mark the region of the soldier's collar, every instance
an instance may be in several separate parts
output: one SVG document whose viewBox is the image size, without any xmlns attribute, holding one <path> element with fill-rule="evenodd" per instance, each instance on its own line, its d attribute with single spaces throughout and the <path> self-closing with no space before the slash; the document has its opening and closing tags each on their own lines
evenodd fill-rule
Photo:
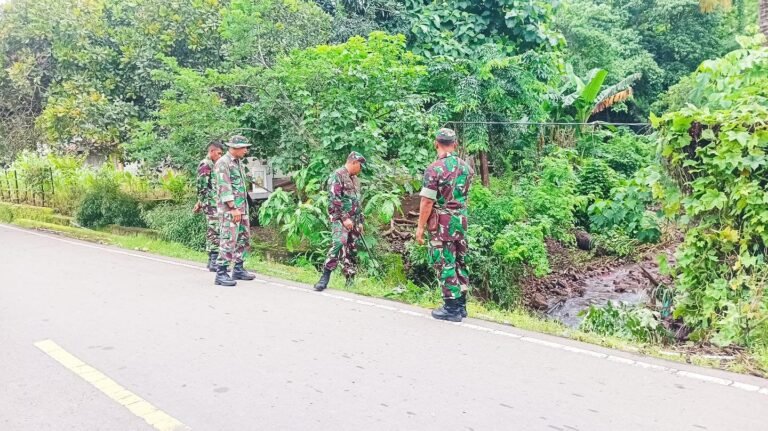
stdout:
<svg viewBox="0 0 768 431">
<path fill-rule="evenodd" d="M 450 152 L 448 153 L 443 154 L 439 156 L 438 155 L 438 159 L 441 159 L 454 156 L 453 152 Z"/>
</svg>

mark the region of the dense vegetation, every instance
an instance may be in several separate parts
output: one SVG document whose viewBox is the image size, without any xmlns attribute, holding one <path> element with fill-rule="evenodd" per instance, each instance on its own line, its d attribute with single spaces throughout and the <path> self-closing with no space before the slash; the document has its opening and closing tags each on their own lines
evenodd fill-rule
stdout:
<svg viewBox="0 0 768 431">
<path fill-rule="evenodd" d="M 575 247 L 574 231 L 586 231 L 604 253 L 630 257 L 637 246 L 666 240 L 677 229 L 686 235 L 671 269 L 674 314 L 615 307 L 588 313 L 586 329 L 651 341 L 669 339 L 659 319 L 675 319 L 688 329 L 688 339 L 766 348 L 768 301 L 764 293 L 766 222 L 764 191 L 768 70 L 764 40 L 736 37 L 757 34 L 758 1 L 639 0 L 406 0 L 120 0 L 10 0 L 0 11 L 0 162 L 19 173 L 21 184 L 34 189 L 48 181 L 58 190 L 52 205 L 90 227 L 118 224 L 152 227 L 167 239 L 201 248 L 202 221 L 187 212 L 188 179 L 207 142 L 235 133 L 247 135 L 255 144 L 253 152 L 292 177 L 296 191 L 277 190 L 259 210 L 260 224 L 278 229 L 287 248 L 316 263 L 327 243 L 324 179 L 351 149 L 362 152 L 373 163 L 363 177 L 370 241 L 381 253 L 400 252 L 415 286 L 427 289 L 432 282 L 421 250 L 413 244 L 399 245 L 389 233 L 405 197 L 419 189 L 419 173 L 432 158 L 431 135 L 446 123 L 459 131 L 462 154 L 473 162 L 480 177 L 471 193 L 471 263 L 477 296 L 507 308 L 521 305 L 520 281 L 552 272 L 549 243 Z M 604 127 L 595 120 L 645 124 L 650 116 L 654 126 Z M 119 172 L 125 163 L 138 167 L 139 176 Z M 84 166 L 85 159 L 107 164 L 98 170 Z M 162 206 L 147 201 L 149 195 L 169 201 Z"/>
</svg>

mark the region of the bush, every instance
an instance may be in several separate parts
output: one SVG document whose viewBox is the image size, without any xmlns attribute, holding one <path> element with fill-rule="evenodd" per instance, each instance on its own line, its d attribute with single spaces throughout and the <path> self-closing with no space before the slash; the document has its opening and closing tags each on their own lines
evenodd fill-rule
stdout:
<svg viewBox="0 0 768 431">
<path fill-rule="evenodd" d="M 112 177 L 104 173 L 100 173 L 81 201 L 75 215 L 77 222 L 84 227 L 98 228 L 113 224 L 129 227 L 146 227 L 141 215 L 140 203 L 137 199 L 120 190 L 118 182 Z"/>
<path fill-rule="evenodd" d="M 640 179 L 636 178 L 624 186 L 614 189 L 611 198 L 607 200 L 598 200 L 588 208 L 592 232 L 605 233 L 617 230 L 644 243 L 651 243 L 658 242 L 662 236 L 657 215 L 647 209 L 653 202 L 652 190 Z"/>
<path fill-rule="evenodd" d="M 544 241 L 544 234 L 541 226 L 533 226 L 523 223 L 516 223 L 507 226 L 492 246 L 493 252 L 500 256 L 505 263 L 523 267 L 530 267 L 538 278 L 549 273 L 550 269 L 547 255 L 547 251 Z"/>
<path fill-rule="evenodd" d="M 599 159 L 588 159 L 584 164 L 578 176 L 578 183 L 575 191 L 582 196 L 589 196 L 592 200 L 597 199 L 604 199 L 608 197 L 611 191 L 617 184 L 617 174 L 607 163 Z"/>
<path fill-rule="evenodd" d="M 617 173 L 626 178 L 632 177 L 637 171 L 649 165 L 653 159 L 654 149 L 654 144 L 649 136 L 636 134 L 627 129 L 620 129 L 615 132 L 608 130 L 597 131 L 592 135 L 585 135 L 579 140 L 577 147 L 582 156 L 601 160 Z"/>
<path fill-rule="evenodd" d="M 768 298 L 765 281 L 768 277 L 768 229 L 768 193 L 765 180 L 768 176 L 768 125 L 764 120 L 768 115 L 768 87 L 764 84 L 768 68 L 768 48 L 762 45 L 760 40 L 750 41 L 742 40 L 746 47 L 728 54 L 721 59 L 703 62 L 693 80 L 698 96 L 694 102 L 661 118 L 652 117 L 668 167 L 668 174 L 680 183 L 683 194 L 673 203 L 685 213 L 681 220 L 685 229 L 685 240 L 677 251 L 675 286 L 676 290 L 674 316 L 682 319 L 691 330 L 690 340 L 708 340 L 719 345 L 739 344 L 751 346 L 763 344 L 768 333 Z"/>
<path fill-rule="evenodd" d="M 201 251 L 205 250 L 207 225 L 206 219 L 203 214 L 196 214 L 192 212 L 192 204 L 165 204 L 143 213 L 143 219 L 149 227 L 157 232 L 163 240 L 180 243 L 190 248 Z"/>
<path fill-rule="evenodd" d="M 584 331 L 606 336 L 613 336 L 639 342 L 650 343 L 666 342 L 671 339 L 671 335 L 661 324 L 658 313 L 641 306 L 631 306 L 624 304 L 615 305 L 610 301 L 605 306 L 601 307 L 590 306 L 588 310 L 582 312 L 585 317 L 580 327 Z"/>
</svg>

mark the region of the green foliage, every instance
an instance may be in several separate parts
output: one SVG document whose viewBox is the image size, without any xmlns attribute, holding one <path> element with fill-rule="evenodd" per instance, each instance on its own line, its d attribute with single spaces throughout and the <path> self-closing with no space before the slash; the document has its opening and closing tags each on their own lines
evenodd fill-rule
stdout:
<svg viewBox="0 0 768 431">
<path fill-rule="evenodd" d="M 314 3 L 301 0 L 232 0 L 221 12 L 222 19 L 221 30 L 229 60 L 236 64 L 271 66 L 278 56 L 286 54 L 294 49 L 301 49 L 327 42 L 332 20 Z"/>
<path fill-rule="evenodd" d="M 647 182 L 642 182 L 642 178 L 634 178 L 626 184 L 613 190 L 610 199 L 597 199 L 589 208 L 592 231 L 606 233 L 617 229 L 621 232 L 644 243 L 658 242 L 661 236 L 661 232 L 656 214 L 647 208 L 654 202 L 652 192 Z"/>
<path fill-rule="evenodd" d="M 169 193 L 174 201 L 178 203 L 184 201 L 192 192 L 190 188 L 190 180 L 183 174 L 179 174 L 169 169 L 162 177 L 161 180 L 162 189 Z"/>
<path fill-rule="evenodd" d="M 576 189 L 576 193 L 583 196 L 589 196 L 591 200 L 598 199 L 604 199 L 608 197 L 611 191 L 617 184 L 617 174 L 605 161 L 598 159 L 588 159 L 584 164 L 578 175 L 578 183 Z"/>
<path fill-rule="evenodd" d="M 597 68 L 589 71 L 583 79 L 575 73 L 571 65 L 567 63 L 565 72 L 562 76 L 560 86 L 551 89 L 548 95 L 548 105 L 554 119 L 560 121 L 571 121 L 579 123 L 585 123 L 596 113 L 613 105 L 613 98 L 619 96 L 621 101 L 629 97 L 620 94 L 630 94 L 631 86 L 642 76 L 638 73 L 628 75 L 612 85 L 604 85 L 608 74 L 606 70 Z"/>
<path fill-rule="evenodd" d="M 623 77 L 638 73 L 642 76 L 634 86 L 638 105 L 647 106 L 654 96 L 661 90 L 661 80 L 664 72 L 659 65 L 652 52 L 647 51 L 632 15 L 612 1 L 580 0 L 570 0 L 564 2 L 563 6 L 558 9 L 556 17 L 556 28 L 562 32 L 567 42 L 568 61 L 572 63 L 575 73 L 582 77 L 595 68 L 601 68 L 608 71 L 607 84 L 616 84 Z"/>
<path fill-rule="evenodd" d="M 761 46 L 759 40 L 742 40 L 746 47 L 730 53 L 721 59 L 704 62 L 693 78 L 695 83 L 693 103 L 680 110 L 652 119 L 659 130 L 660 145 L 671 175 L 680 182 L 683 193 L 672 202 L 685 213 L 681 220 L 686 226 L 685 240 L 678 250 L 675 283 L 677 296 L 674 316 L 682 318 L 693 331 L 692 339 L 707 339 L 719 345 L 754 343 L 765 334 L 768 317 L 768 298 L 765 294 L 767 232 L 764 227 L 768 221 L 768 195 L 765 187 L 768 141 L 768 129 L 765 123 L 756 119 L 768 118 L 768 88 L 764 85 L 768 70 L 768 48 Z"/>
<path fill-rule="evenodd" d="M 78 223 L 84 227 L 95 228 L 104 227 L 111 224 L 129 227 L 146 227 L 141 217 L 141 209 L 137 199 L 120 190 L 120 185 L 116 179 L 103 171 L 95 179 L 93 183 L 80 202 L 75 216 Z"/>
<path fill-rule="evenodd" d="M 148 227 L 156 231 L 163 240 L 180 243 L 194 250 L 205 251 L 207 226 L 205 218 L 202 214 L 198 214 L 191 212 L 192 204 L 177 204 L 169 205 L 168 204 L 158 206 L 143 213 L 142 218 Z"/>
<path fill-rule="evenodd" d="M 604 307 L 591 306 L 584 314 L 584 320 L 579 328 L 585 331 L 607 336 L 613 336 L 643 343 L 659 343 L 671 341 L 671 334 L 662 326 L 658 313 L 643 307 L 634 307 L 623 304 L 615 305 L 609 301 Z"/>
<path fill-rule="evenodd" d="M 612 0 L 608 1 L 586 0 L 567 0 L 557 13 L 556 28 L 563 33 L 568 44 L 568 58 L 574 65 L 575 72 L 582 77 L 592 68 L 605 68 L 609 73 L 608 84 L 615 84 L 621 77 L 640 72 L 642 76 L 634 86 L 636 96 L 629 112 L 630 119 L 638 120 L 646 118 L 650 106 L 659 94 L 691 72 L 704 60 L 722 55 L 734 47 L 734 35 L 741 33 L 736 15 L 738 11 L 728 12 L 719 9 L 713 13 L 701 13 L 698 0 Z"/>
<path fill-rule="evenodd" d="M 327 13 L 333 17 L 331 43 L 342 43 L 354 36 L 366 36 L 372 32 L 378 30 L 385 31 L 391 34 L 408 34 L 409 24 L 409 18 L 406 12 L 406 2 L 394 0 L 316 0 L 314 1 Z"/>
<path fill-rule="evenodd" d="M 538 178 L 524 178 L 521 182 L 521 192 L 525 199 L 526 209 L 531 224 L 537 224 L 541 226 L 545 235 L 566 242 L 573 242 L 571 233 L 574 223 L 574 210 L 584 202 L 585 197 L 576 195 L 577 179 L 568 157 L 573 154 L 565 151 L 558 151 L 551 155 L 543 158 L 541 162 L 541 171 Z"/>
<path fill-rule="evenodd" d="M 504 160 L 505 163 L 498 163 L 497 173 L 503 174 L 502 164 L 520 164 L 522 160 L 530 157 L 536 141 L 536 130 L 526 127 L 504 126 L 493 123 L 522 120 L 541 121 L 547 119 L 542 96 L 546 91 L 546 84 L 556 73 L 554 55 L 531 52 L 511 57 L 505 55 L 503 51 L 494 46 L 489 46 L 478 52 L 475 59 L 434 59 L 430 65 L 428 86 L 441 100 L 431 107 L 431 111 L 445 121 L 469 122 L 465 124 L 450 125 L 458 129 L 462 145 L 471 153 L 489 152 L 494 160 Z"/>
<path fill-rule="evenodd" d="M 504 262 L 509 264 L 521 266 L 524 264 L 530 266 L 536 276 L 540 277 L 549 273 L 550 269 L 547 256 L 547 250 L 544 244 L 544 233 L 541 226 L 533 226 L 522 223 L 516 223 L 506 227 L 493 244 L 493 252 L 499 255 Z"/>
<path fill-rule="evenodd" d="M 379 157 L 387 161 L 400 157 L 400 163 L 414 171 L 423 167 L 430 158 L 428 142 L 423 139 L 436 125 L 431 117 L 424 112 L 425 96 L 419 93 L 418 86 L 426 71 L 419 58 L 405 50 L 405 37 L 373 32 L 368 40 L 356 37 L 341 45 L 324 46 L 293 52 L 290 56 L 279 59 L 275 67 L 265 75 L 259 102 L 258 109 L 268 115 L 257 119 L 256 129 L 273 131 L 267 138 L 273 147 L 273 163 L 285 172 L 295 170 L 310 162 L 320 162 L 327 167 L 341 163 L 350 151 L 357 150 L 369 158 Z"/>
<path fill-rule="evenodd" d="M 410 0 L 408 4 L 412 22 L 411 32 L 414 51 L 427 57 L 440 56 L 451 58 L 470 58 L 475 56 L 480 46 L 491 44 L 499 45 L 510 55 L 534 49 L 549 49 L 559 46 L 562 42 L 562 36 L 551 28 L 551 21 L 553 14 L 553 2 L 537 0 L 522 3 L 514 0 L 485 0 L 481 1 L 449 0 L 433 1 L 429 0 Z"/>
<path fill-rule="evenodd" d="M 260 223 L 264 226 L 277 226 L 285 239 L 286 247 L 291 251 L 304 249 L 320 257 L 324 254 L 329 243 L 329 227 L 326 213 L 328 201 L 327 192 L 320 192 L 305 201 L 299 201 L 295 195 L 278 188 L 271 194 L 269 198 L 261 207 L 259 213 Z"/>
<path fill-rule="evenodd" d="M 593 245 L 598 254 L 602 254 L 623 257 L 631 256 L 642 242 L 630 236 L 622 229 L 618 227 L 613 227 L 605 231 L 592 232 L 591 236 Z"/>
</svg>

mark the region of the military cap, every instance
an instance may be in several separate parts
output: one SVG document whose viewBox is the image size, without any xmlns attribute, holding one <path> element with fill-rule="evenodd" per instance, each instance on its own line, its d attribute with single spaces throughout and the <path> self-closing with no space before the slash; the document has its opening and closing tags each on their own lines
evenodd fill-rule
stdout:
<svg viewBox="0 0 768 431">
<path fill-rule="evenodd" d="M 436 140 L 440 143 L 451 144 L 456 142 L 456 134 L 454 130 L 447 128 L 441 128 L 438 132 L 436 136 Z"/>
<path fill-rule="evenodd" d="M 357 161 L 361 163 L 361 164 L 365 164 L 366 160 L 364 156 L 363 156 L 358 152 L 355 151 L 351 152 L 347 158 L 348 161 Z"/>
<path fill-rule="evenodd" d="M 226 143 L 227 146 L 231 148 L 243 148 L 251 146 L 247 138 L 241 135 L 233 135 Z"/>
</svg>

